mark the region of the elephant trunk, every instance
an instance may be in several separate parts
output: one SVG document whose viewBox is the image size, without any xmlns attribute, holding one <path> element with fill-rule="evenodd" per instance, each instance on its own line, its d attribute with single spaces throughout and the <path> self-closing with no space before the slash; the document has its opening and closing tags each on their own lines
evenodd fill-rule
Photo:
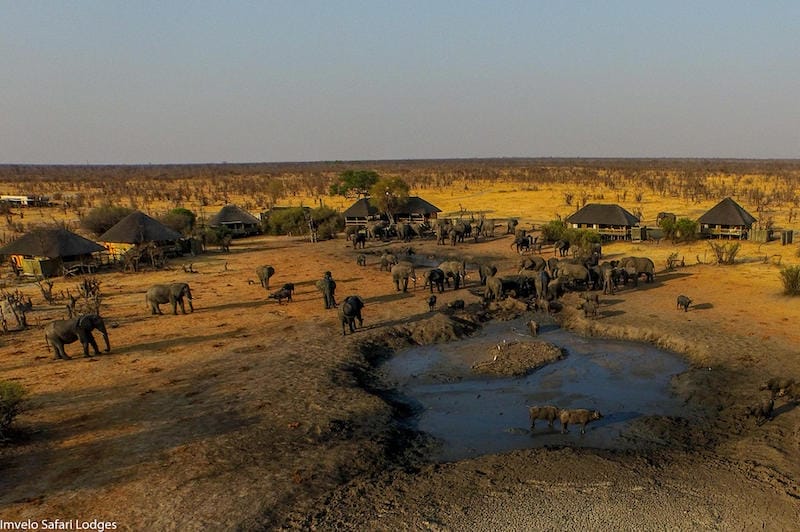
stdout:
<svg viewBox="0 0 800 532">
<path fill-rule="evenodd" d="M 190 289 L 189 290 L 188 286 L 186 292 L 187 300 L 190 310 L 190 312 L 193 312 L 192 294 Z"/>
</svg>

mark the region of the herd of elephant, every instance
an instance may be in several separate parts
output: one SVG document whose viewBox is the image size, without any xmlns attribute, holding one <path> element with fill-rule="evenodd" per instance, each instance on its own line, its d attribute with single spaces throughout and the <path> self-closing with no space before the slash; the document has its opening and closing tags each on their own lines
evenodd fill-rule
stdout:
<svg viewBox="0 0 800 532">
<path fill-rule="evenodd" d="M 588 259 L 554 257 L 547 259 L 539 255 L 529 255 L 520 259 L 518 273 L 499 277 L 495 266 L 488 264 L 478 264 L 477 269 L 480 285 L 484 287 L 483 302 L 502 299 L 507 295 L 518 297 L 534 297 L 538 301 L 550 302 L 560 298 L 569 289 L 593 290 L 602 287 L 603 294 L 614 294 L 617 289 L 629 283 L 637 286 L 641 276 L 651 283 L 655 275 L 655 266 L 651 259 L 644 257 L 629 257 L 617 260 L 599 262 L 600 250 L 596 248 Z M 94 329 L 102 333 L 106 346 L 106 352 L 110 350 L 108 335 L 103 318 L 96 314 L 89 314 L 64 320 L 56 320 L 45 326 L 45 339 L 48 347 L 54 347 L 56 359 L 69 359 L 63 346 L 79 340 L 83 346 L 84 356 L 88 357 L 90 345 L 98 355 L 98 346 L 91 333 Z M 147 290 L 145 300 L 152 314 L 162 314 L 160 304 L 171 304 L 173 314 L 177 314 L 177 307 L 186 315 L 185 303 L 193 313 L 191 290 L 188 283 L 155 284 Z M 469 275 L 465 261 L 448 260 L 422 273 L 423 288 L 429 288 L 431 294 L 444 292 L 446 286 L 457 290 L 466 284 Z M 380 269 L 389 271 L 396 291 L 406 292 L 411 281 L 416 289 L 417 278 L 416 265 L 410 260 L 399 260 L 395 254 L 385 252 L 380 261 Z M 353 333 L 356 319 L 362 324 L 361 310 L 365 304 L 358 295 L 348 297 L 339 309 L 343 333 L 349 328 Z M 338 307 L 334 297 L 335 283 L 329 275 L 317 283 L 317 287 L 323 294 L 327 308 Z M 275 273 L 274 266 L 264 265 L 256 268 L 256 274 L 262 287 L 269 290 L 269 280 Z M 284 298 L 291 302 L 295 285 L 288 283 L 268 296 L 281 302 Z M 678 306 L 687 309 L 689 303 L 679 300 Z M 509 222 L 508 231 L 513 229 Z"/>
<path fill-rule="evenodd" d="M 599 290 L 602 286 L 603 294 L 612 294 L 626 284 L 637 286 L 640 278 L 652 283 L 655 275 L 655 265 L 651 259 L 644 257 L 627 257 L 623 259 L 599 262 L 601 249 L 595 249 L 588 259 L 555 257 L 548 259 L 538 255 L 524 256 L 518 264 L 518 270 L 515 274 L 498 276 L 496 266 L 489 264 L 476 265 L 480 285 L 485 287 L 482 294 L 484 303 L 502 299 L 507 295 L 525 298 L 533 298 L 542 309 L 552 309 L 551 302 L 561 298 L 567 290 Z M 463 286 L 469 277 L 466 262 L 456 260 L 444 261 L 436 267 L 427 269 L 418 276 L 415 264 L 409 259 L 400 261 L 395 254 L 385 253 L 380 260 L 380 269 L 389 271 L 396 291 L 407 292 L 410 280 L 415 286 L 419 277 L 424 281 L 423 289 L 429 288 L 431 294 L 444 292 L 446 286 L 457 290 Z M 595 295 L 586 299 L 581 307 L 587 316 L 596 317 L 600 299 Z M 429 300 L 431 311 L 433 306 Z"/>
<path fill-rule="evenodd" d="M 368 239 L 385 241 L 396 238 L 407 242 L 414 238 L 426 238 L 435 236 L 438 245 L 444 245 L 448 243 L 454 246 L 470 238 L 477 242 L 479 238 L 489 238 L 494 236 L 496 223 L 492 220 L 486 220 L 482 215 L 478 220 L 472 218 L 468 220 L 459 219 L 452 221 L 446 219 L 438 220 L 433 225 L 427 222 L 411 223 L 390 223 L 386 221 L 377 221 L 362 225 L 346 226 L 345 233 L 347 240 L 352 241 L 354 248 L 364 248 Z M 509 220 L 507 224 L 508 230 L 514 232 L 511 228 L 516 227 L 516 220 Z"/>
</svg>

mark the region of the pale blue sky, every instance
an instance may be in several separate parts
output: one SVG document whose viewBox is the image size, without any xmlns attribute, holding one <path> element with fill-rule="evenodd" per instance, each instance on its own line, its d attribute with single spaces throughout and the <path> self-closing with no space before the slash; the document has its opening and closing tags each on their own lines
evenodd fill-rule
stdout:
<svg viewBox="0 0 800 532">
<path fill-rule="evenodd" d="M 303 1 L 245 2 L 0 0 L 0 163 L 107 163 L 236 162 L 520 156 L 800 158 L 800 1 L 517 1 Z"/>
</svg>

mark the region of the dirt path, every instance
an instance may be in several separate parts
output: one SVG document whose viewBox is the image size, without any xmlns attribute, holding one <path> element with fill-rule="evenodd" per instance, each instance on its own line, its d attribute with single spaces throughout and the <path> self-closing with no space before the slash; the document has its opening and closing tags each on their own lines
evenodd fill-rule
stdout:
<svg viewBox="0 0 800 532">
<path fill-rule="evenodd" d="M 115 520 L 122 529 L 218 529 L 267 527 L 500 529 L 504 528 L 627 527 L 781 528 L 797 520 L 800 470 L 800 412 L 785 398 L 777 400 L 777 418 L 758 427 L 743 409 L 764 394 L 757 387 L 771 375 L 800 377 L 797 353 L 800 307 L 780 294 L 776 267 L 755 261 L 729 268 L 699 265 L 657 276 L 657 283 L 604 298 L 599 320 L 588 322 L 578 315 L 570 295 L 563 318 L 566 325 L 588 333 L 647 340 L 685 353 L 695 367 L 676 381 L 676 392 L 717 412 L 704 426 L 664 425 L 655 427 L 671 444 L 658 451 L 619 454 L 571 450 L 531 450 L 443 465 L 425 465 L 415 439 L 399 424 L 392 406 L 368 391 L 371 362 L 408 342 L 409 329 L 429 340 L 461 334 L 462 330 L 428 327 L 427 291 L 395 292 L 387 273 L 378 270 L 378 254 L 386 245 L 370 243 L 367 268 L 356 266 L 355 252 L 343 239 L 314 245 L 295 239 L 262 237 L 235 242 L 230 255 L 212 254 L 194 259 L 195 274 L 173 271 L 101 275 L 113 352 L 89 360 L 51 361 L 38 328 L 2 338 L 0 375 L 23 383 L 31 392 L 27 412 L 19 418 L 20 442 L 0 448 L 0 519 L 52 519 Z M 335 310 L 326 310 L 314 283 L 328 269 L 337 281 L 337 299 L 358 292 L 366 301 L 365 330 L 342 338 Z M 150 283 L 189 280 L 196 297 L 194 315 L 148 316 L 142 295 Z M 508 237 L 489 242 L 448 248 L 415 244 L 419 256 L 492 259 L 504 274 L 513 270 L 518 257 L 510 253 Z M 297 290 L 294 303 L 279 305 L 256 283 L 254 267 L 271 263 L 277 270 L 271 286 L 294 281 Z M 651 255 L 660 265 L 671 249 L 615 243 L 606 250 L 609 255 Z M 36 305 L 30 321 L 44 323 L 62 311 L 43 307 L 34 287 L 26 287 Z M 466 290 L 448 291 L 438 301 L 440 308 L 455 299 L 478 300 Z M 681 292 L 691 296 L 695 304 L 688 314 L 675 310 L 675 296 Z M 683 249 L 687 257 L 703 252 L 700 247 Z"/>
</svg>

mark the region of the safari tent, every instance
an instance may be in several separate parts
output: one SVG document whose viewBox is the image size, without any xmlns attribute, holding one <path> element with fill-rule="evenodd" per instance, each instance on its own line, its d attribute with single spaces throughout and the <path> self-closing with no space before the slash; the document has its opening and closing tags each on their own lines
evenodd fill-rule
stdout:
<svg viewBox="0 0 800 532">
<path fill-rule="evenodd" d="M 639 218 L 617 204 L 587 204 L 573 214 L 566 218 L 566 222 L 572 227 L 578 229 L 591 229 L 597 231 L 604 240 L 626 240 L 631 238 L 631 232 L 633 227 L 639 224 Z"/>
<path fill-rule="evenodd" d="M 433 205 L 420 197 L 410 196 L 407 200 L 406 204 L 403 209 L 394 214 L 397 222 L 406 222 L 417 223 L 426 222 L 432 219 L 436 219 L 441 209 Z"/>
<path fill-rule="evenodd" d="M 397 212 L 393 214 L 396 222 L 402 222 L 421 223 L 432 219 L 436 219 L 441 209 L 433 205 L 420 197 L 412 196 L 407 198 L 406 204 Z M 371 203 L 368 198 L 360 198 L 343 213 L 346 225 L 363 225 L 370 221 L 380 220 L 385 218 L 378 208 Z"/>
<path fill-rule="evenodd" d="M 104 246 L 112 258 L 119 259 L 132 248 L 146 244 L 152 244 L 156 247 L 175 247 L 178 241 L 182 238 L 181 234 L 149 216 L 139 211 L 135 211 L 121 220 L 97 239 Z"/>
<path fill-rule="evenodd" d="M 731 198 L 729 197 L 722 200 L 699 218 L 700 232 L 705 236 L 713 238 L 731 238 L 746 239 L 756 219 Z"/>
<path fill-rule="evenodd" d="M 246 236 L 260 233 L 261 224 L 259 219 L 235 205 L 230 204 L 225 206 L 208 221 L 208 226 L 213 227 L 224 227 L 230 230 L 233 236 Z"/>
<path fill-rule="evenodd" d="M 26 275 L 48 277 L 63 275 L 76 272 L 90 272 L 99 262 L 97 254 L 104 251 L 103 246 L 81 236 L 62 228 L 56 229 L 36 229 L 0 248 L 0 254 L 9 258 L 16 273 Z"/>
<path fill-rule="evenodd" d="M 377 207 L 370 203 L 369 198 L 360 198 L 352 205 L 344 211 L 343 215 L 345 219 L 345 225 L 362 225 L 368 222 L 381 219 L 381 213 Z"/>
</svg>

